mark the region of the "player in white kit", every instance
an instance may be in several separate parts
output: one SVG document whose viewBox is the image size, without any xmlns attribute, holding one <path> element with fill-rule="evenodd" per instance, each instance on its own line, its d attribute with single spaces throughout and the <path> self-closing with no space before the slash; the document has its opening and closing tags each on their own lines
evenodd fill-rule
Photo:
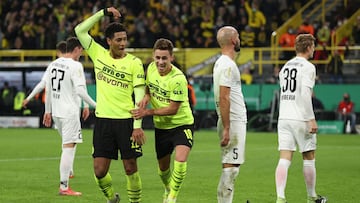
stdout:
<svg viewBox="0 0 360 203">
<path fill-rule="evenodd" d="M 296 37 L 295 46 L 296 56 L 285 64 L 282 68 L 279 74 L 280 86 L 280 105 L 278 123 L 278 148 L 280 152 L 280 158 L 276 169 L 275 176 L 277 199 L 276 203 L 285 203 L 285 189 L 287 180 L 288 170 L 297 145 L 302 154 L 303 160 L 303 173 L 306 185 L 308 197 L 307 203 L 323 203 L 327 202 L 326 198 L 317 195 L 315 189 L 316 178 L 315 159 L 315 153 L 317 141 L 316 138 L 316 133 L 318 129 L 313 110 L 311 97 L 315 81 L 316 73 L 315 66 L 308 61 L 313 55 L 315 48 L 315 38 L 310 34 L 301 34 Z"/>
<path fill-rule="evenodd" d="M 244 99 L 242 92 L 240 76 L 240 72 L 234 60 L 236 52 L 240 51 L 240 41 L 238 32 L 234 27 L 226 26 L 220 29 L 217 34 L 217 41 L 220 46 L 222 55 L 217 60 L 214 66 L 213 73 L 214 93 L 214 97 L 218 119 L 217 127 L 222 153 L 222 172 L 217 191 L 217 195 L 218 203 L 231 203 L 233 199 L 234 189 L 234 184 L 239 171 L 240 165 L 244 163 L 245 144 L 246 134 L 246 125 L 247 121 L 246 110 Z"/>
<path fill-rule="evenodd" d="M 33 97 L 35 97 L 35 95 L 41 92 L 45 88 L 46 84 L 46 77 L 47 73 L 46 72 L 48 72 L 48 68 L 47 68 L 42 78 L 37 84 L 32 91 L 24 100 L 22 104 L 24 108 L 25 107 L 26 109 L 26 106 Z M 63 56 L 66 52 L 66 41 L 60 41 L 56 46 L 56 54 L 58 58 L 63 57 Z"/>
<path fill-rule="evenodd" d="M 69 177 L 72 165 L 73 165 L 77 143 L 82 143 L 82 139 L 80 119 L 80 112 L 81 98 L 87 103 L 95 108 L 96 104 L 87 93 L 84 72 L 82 64 L 78 61 L 82 53 L 83 49 L 78 39 L 74 37 L 72 37 L 67 40 L 67 50 L 64 56 L 57 59 L 49 64 L 46 81 L 46 96 L 44 120 L 43 121 L 45 126 L 50 127 L 51 125 L 51 115 L 62 139 L 62 151 L 60 163 L 60 183 L 59 194 L 75 196 L 81 195 L 81 193 L 73 191 L 69 186 Z"/>
</svg>

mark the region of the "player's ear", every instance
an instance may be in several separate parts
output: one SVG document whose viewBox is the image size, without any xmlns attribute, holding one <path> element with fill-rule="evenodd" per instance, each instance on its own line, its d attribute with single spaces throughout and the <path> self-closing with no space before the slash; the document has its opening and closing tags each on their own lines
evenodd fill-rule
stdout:
<svg viewBox="0 0 360 203">
<path fill-rule="evenodd" d="M 111 44 L 111 39 L 107 37 L 106 40 L 108 45 L 110 46 Z"/>
</svg>

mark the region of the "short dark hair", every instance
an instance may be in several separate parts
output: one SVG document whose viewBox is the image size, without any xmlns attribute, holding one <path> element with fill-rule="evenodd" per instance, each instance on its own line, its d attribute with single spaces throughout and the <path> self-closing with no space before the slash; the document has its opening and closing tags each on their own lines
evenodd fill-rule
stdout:
<svg viewBox="0 0 360 203">
<path fill-rule="evenodd" d="M 56 44 L 56 50 L 63 54 L 66 53 L 66 41 L 63 40 L 59 42 Z"/>
<path fill-rule="evenodd" d="M 156 49 L 163 50 L 168 50 L 171 56 L 173 53 L 173 49 L 174 47 L 171 41 L 167 39 L 163 38 L 161 38 L 157 40 L 156 41 L 153 48 L 154 52 Z"/>
<path fill-rule="evenodd" d="M 76 47 L 82 47 L 80 41 L 75 37 L 69 37 L 66 41 L 66 52 L 69 53 L 73 51 Z"/>
<path fill-rule="evenodd" d="M 105 32 L 105 37 L 108 38 L 112 39 L 114 37 L 114 33 L 119 32 L 126 32 L 126 30 L 123 24 L 117 22 L 113 22 L 111 23 L 106 27 Z"/>
</svg>

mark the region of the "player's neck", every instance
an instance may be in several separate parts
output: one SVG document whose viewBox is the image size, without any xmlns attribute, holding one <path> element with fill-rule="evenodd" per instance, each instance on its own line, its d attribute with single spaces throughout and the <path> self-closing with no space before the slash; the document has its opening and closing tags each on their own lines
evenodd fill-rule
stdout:
<svg viewBox="0 0 360 203">
<path fill-rule="evenodd" d="M 229 57 L 233 60 L 235 59 L 235 56 L 236 52 L 232 49 L 224 49 L 226 48 L 222 49 L 222 55 L 225 55 Z"/>
</svg>

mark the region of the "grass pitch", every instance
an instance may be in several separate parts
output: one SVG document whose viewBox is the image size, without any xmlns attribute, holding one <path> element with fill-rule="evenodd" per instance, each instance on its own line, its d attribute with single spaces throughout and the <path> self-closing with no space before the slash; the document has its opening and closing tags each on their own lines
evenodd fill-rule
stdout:
<svg viewBox="0 0 360 203">
<path fill-rule="evenodd" d="M 106 202 L 102 194 L 98 189 L 93 178 L 93 173 L 91 152 L 92 130 L 83 130 L 84 143 L 78 145 L 74 169 L 76 178 L 70 180 L 70 184 L 73 189 L 84 194 L 79 197 L 58 196 L 59 178 L 59 159 L 61 151 L 60 138 L 56 130 L 52 129 L 0 129 L 0 203 L 81 203 Z M 317 180 L 317 193 L 328 197 L 330 203 L 359 203 L 360 167 L 360 136 L 340 135 L 318 135 L 318 149 L 316 154 Z M 248 132 L 246 148 L 246 163 L 241 166 L 235 189 L 234 203 L 244 203 L 248 199 L 252 203 L 274 203 L 276 198 L 274 176 L 274 172 L 278 161 L 277 138 L 275 133 L 260 133 Z M 215 131 L 211 130 L 195 131 L 195 144 L 188 161 L 188 172 L 178 198 L 178 203 L 216 203 L 216 190 L 221 169 L 219 143 Z M 147 141 L 143 148 L 144 156 L 139 159 L 139 169 L 143 185 L 143 203 L 158 203 L 162 202 L 163 187 L 157 174 L 157 164 L 155 156 L 153 131 L 146 131 Z M 286 194 L 289 203 L 306 203 L 306 191 L 302 173 L 302 166 L 301 155 L 296 151 L 289 173 Z M 125 178 L 121 161 L 112 161 L 110 172 L 113 178 L 115 190 L 121 194 L 121 202 L 127 202 Z"/>
</svg>

